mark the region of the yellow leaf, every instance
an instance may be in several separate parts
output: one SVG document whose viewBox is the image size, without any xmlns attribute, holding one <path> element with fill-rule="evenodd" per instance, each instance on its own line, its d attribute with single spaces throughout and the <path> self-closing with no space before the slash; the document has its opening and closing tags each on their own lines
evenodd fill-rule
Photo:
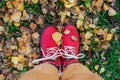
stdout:
<svg viewBox="0 0 120 80">
<path fill-rule="evenodd" d="M 24 3 L 20 3 L 18 6 L 18 10 L 23 11 L 24 9 Z"/>
<path fill-rule="evenodd" d="M 33 3 L 36 4 L 38 3 L 38 0 L 32 0 Z"/>
<path fill-rule="evenodd" d="M 21 11 L 17 11 L 11 15 L 11 20 L 15 22 L 19 22 L 22 14 Z"/>
<path fill-rule="evenodd" d="M 109 10 L 109 6 L 108 5 L 104 3 L 103 8 L 105 11 Z"/>
<path fill-rule="evenodd" d="M 12 57 L 11 60 L 12 63 L 16 65 L 17 63 L 18 65 L 18 57 Z"/>
<path fill-rule="evenodd" d="M 85 50 L 89 50 L 89 46 L 88 45 L 84 45 L 83 48 Z"/>
<path fill-rule="evenodd" d="M 78 19 L 83 21 L 85 16 L 83 13 L 79 13 Z"/>
<path fill-rule="evenodd" d="M 18 61 L 21 62 L 23 62 L 25 60 L 23 55 L 19 55 L 18 57 Z"/>
<path fill-rule="evenodd" d="M 95 70 L 98 70 L 99 69 L 99 65 L 95 65 Z"/>
<path fill-rule="evenodd" d="M 76 5 L 77 0 L 61 0 L 64 2 L 64 6 L 67 8 L 70 8 L 74 6 L 75 5 Z"/>
<path fill-rule="evenodd" d="M 10 1 L 6 3 L 8 9 L 9 8 L 13 8 L 12 3 Z"/>
<path fill-rule="evenodd" d="M 25 9 L 23 12 L 22 20 L 26 20 L 29 19 L 29 15 L 26 11 Z"/>
<path fill-rule="evenodd" d="M 62 36 L 62 34 L 58 32 L 54 32 L 52 35 L 52 39 L 56 42 L 57 45 L 60 45 Z"/>
<path fill-rule="evenodd" d="M 62 23 L 63 23 L 65 19 L 67 14 L 64 12 L 60 12 L 61 18 L 60 18 Z"/>
<path fill-rule="evenodd" d="M 107 34 L 106 40 L 109 41 L 112 39 L 113 34 Z"/>
<path fill-rule="evenodd" d="M 77 26 L 78 30 L 83 24 L 83 21 L 79 20 L 77 20 Z"/>
<path fill-rule="evenodd" d="M 90 24 L 89 27 L 94 28 L 96 27 L 95 24 Z"/>
<path fill-rule="evenodd" d="M 117 11 L 116 13 L 116 9 L 115 11 L 114 9 L 110 7 L 108 12 L 109 16 L 113 16 L 116 15 Z"/>
<path fill-rule="evenodd" d="M 90 38 L 94 35 L 90 32 L 87 32 L 85 35 L 85 39 L 92 39 Z"/>
<path fill-rule="evenodd" d="M 19 25 L 20 27 L 20 23 L 16 22 L 13 23 L 13 24 L 18 27 Z"/>
</svg>

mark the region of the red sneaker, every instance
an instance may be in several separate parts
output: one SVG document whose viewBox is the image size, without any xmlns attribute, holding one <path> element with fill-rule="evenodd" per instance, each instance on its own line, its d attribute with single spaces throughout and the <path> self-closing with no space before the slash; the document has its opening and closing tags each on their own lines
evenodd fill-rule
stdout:
<svg viewBox="0 0 120 80">
<path fill-rule="evenodd" d="M 59 47 L 54 41 L 52 38 L 52 34 L 58 30 L 53 26 L 51 25 L 48 26 L 46 26 L 43 30 L 41 34 L 40 41 L 40 45 L 42 53 L 42 58 L 38 59 L 33 61 L 33 63 L 40 61 L 42 61 L 44 63 L 49 63 L 56 66 L 57 68 L 60 67 L 61 63 L 60 61 L 60 57 L 61 55 L 59 53 Z"/>
<path fill-rule="evenodd" d="M 71 25 L 68 25 L 64 27 L 64 31 L 63 38 L 62 36 L 63 42 L 61 48 L 63 51 L 62 58 L 63 56 L 62 61 L 63 68 L 72 63 L 78 63 L 78 58 L 83 58 L 84 56 L 84 54 L 79 54 L 80 42 L 80 41 L 79 37 L 78 32 L 75 26 Z"/>
</svg>

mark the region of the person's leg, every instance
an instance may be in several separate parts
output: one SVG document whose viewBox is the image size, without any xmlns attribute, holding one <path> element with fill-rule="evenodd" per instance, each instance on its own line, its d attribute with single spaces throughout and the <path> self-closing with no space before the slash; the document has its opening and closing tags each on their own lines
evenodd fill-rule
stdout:
<svg viewBox="0 0 120 80">
<path fill-rule="evenodd" d="M 59 80 L 59 76 L 58 71 L 56 67 L 50 64 L 44 63 L 42 64 L 41 64 L 38 66 L 37 66 L 31 70 L 30 70 L 23 75 L 20 80 Z"/>
<path fill-rule="evenodd" d="M 96 74 L 92 72 L 87 68 L 86 67 L 79 63 L 73 63 L 69 65 L 68 65 L 64 71 L 61 76 L 61 80 L 102 80 L 102 78 Z"/>
<path fill-rule="evenodd" d="M 84 54 L 79 54 L 79 50 L 80 46 L 79 47 L 80 43 L 79 36 L 77 29 L 72 25 L 67 25 L 66 27 L 65 25 L 63 37 L 63 42 L 61 47 L 64 53 L 63 52 L 62 58 L 63 56 L 62 60 L 62 64 L 64 68 L 64 72 L 62 73 L 61 80 L 101 80 L 101 79 L 98 75 L 93 73 L 87 68 L 81 64 L 79 63 L 78 59 L 83 58 L 84 56 Z M 66 32 L 70 32 L 68 33 L 66 35 Z"/>
<path fill-rule="evenodd" d="M 53 39 L 52 37 L 53 33 L 57 32 L 56 28 L 54 26 L 51 25 L 47 26 L 42 30 L 42 32 L 40 38 L 40 46 L 42 53 L 42 58 L 38 59 L 33 61 L 33 63 L 37 62 L 42 61 L 43 64 L 41 64 L 33 69 L 24 74 L 23 77 L 19 80 L 59 80 L 59 76 L 58 73 L 57 68 L 59 68 L 61 64 L 60 59 L 59 55 L 60 56 L 61 56 L 58 52 L 59 47 Z"/>
</svg>

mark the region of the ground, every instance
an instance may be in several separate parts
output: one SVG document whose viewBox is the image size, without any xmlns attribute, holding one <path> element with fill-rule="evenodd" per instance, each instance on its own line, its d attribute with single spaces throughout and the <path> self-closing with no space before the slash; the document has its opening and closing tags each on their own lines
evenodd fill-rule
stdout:
<svg viewBox="0 0 120 80">
<path fill-rule="evenodd" d="M 96 72 L 102 77 L 106 80 L 120 80 L 120 0 L 0 0 L 0 80 L 18 80 L 21 74 L 34 67 L 36 65 L 31 63 L 33 60 L 41 57 L 41 53 L 39 50 L 39 39 L 41 30 L 44 26 L 46 24 L 53 24 L 57 27 L 59 32 L 63 32 L 62 31 L 64 24 L 71 24 L 69 23 L 76 25 L 77 28 L 79 32 L 79 34 L 81 38 L 81 44 L 80 53 L 84 53 L 86 56 L 82 59 L 80 59 L 80 62 L 84 64 L 87 67 L 94 72 Z"/>
</svg>

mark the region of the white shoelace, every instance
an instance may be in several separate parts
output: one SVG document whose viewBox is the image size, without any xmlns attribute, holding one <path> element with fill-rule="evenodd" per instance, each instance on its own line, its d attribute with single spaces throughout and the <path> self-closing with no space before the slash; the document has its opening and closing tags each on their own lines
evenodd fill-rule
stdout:
<svg viewBox="0 0 120 80">
<path fill-rule="evenodd" d="M 78 53 L 80 54 L 76 55 L 76 48 L 71 46 L 64 46 L 64 50 L 62 49 L 57 49 L 57 47 L 55 47 L 47 48 L 46 53 L 47 53 L 45 56 L 45 53 L 41 47 L 41 49 L 42 53 L 45 58 L 37 59 L 32 61 L 34 62 L 31 63 L 35 63 L 40 61 L 49 60 L 50 59 L 51 60 L 55 60 L 57 57 L 62 56 L 63 58 L 70 59 L 78 59 L 83 58 L 86 56 L 82 53 Z M 50 54 L 55 53 L 52 55 Z M 68 54 L 69 53 L 71 54 Z"/>
<path fill-rule="evenodd" d="M 81 59 L 81 58 L 84 58 L 86 56 L 83 53 L 80 53 L 78 55 L 76 55 L 76 48 L 72 46 L 64 46 L 64 50 L 62 48 L 61 51 L 63 51 L 61 52 L 62 53 L 62 57 L 67 59 Z M 62 52 L 63 52 L 63 53 Z M 70 53 L 70 54 L 69 54 Z"/>
<path fill-rule="evenodd" d="M 58 57 L 62 55 L 59 53 L 59 49 L 56 48 L 58 47 L 50 47 L 52 48 L 47 48 L 46 51 L 47 54 L 45 56 L 45 53 L 41 47 L 41 49 L 42 53 L 44 57 L 44 58 L 37 59 L 32 61 L 32 63 L 41 62 L 39 61 L 50 60 L 48 59 L 53 60 L 54 60 Z M 50 54 L 55 53 L 52 55 Z"/>
</svg>

